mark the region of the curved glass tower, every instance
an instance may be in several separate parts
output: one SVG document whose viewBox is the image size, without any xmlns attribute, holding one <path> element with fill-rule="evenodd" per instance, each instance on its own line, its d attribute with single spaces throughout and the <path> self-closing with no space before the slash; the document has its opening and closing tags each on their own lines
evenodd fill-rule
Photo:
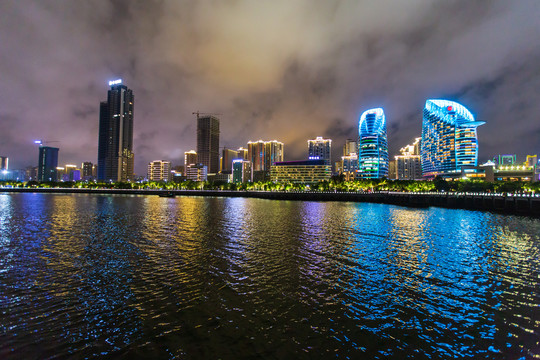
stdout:
<svg viewBox="0 0 540 360">
<path fill-rule="evenodd" d="M 361 116 L 359 122 L 358 153 L 358 177 L 365 179 L 374 179 L 388 176 L 389 159 L 388 152 L 386 122 L 384 112 L 382 108 L 376 108 L 365 111 Z"/>
<path fill-rule="evenodd" d="M 482 121 L 475 121 L 474 117 L 467 108 L 456 102 L 445 100 L 427 100 L 423 113 L 422 139 L 421 146 L 422 171 L 424 177 L 432 177 L 443 174 L 459 173 L 464 166 L 477 166 L 478 154 L 478 146 L 476 128 L 486 123 Z"/>
</svg>

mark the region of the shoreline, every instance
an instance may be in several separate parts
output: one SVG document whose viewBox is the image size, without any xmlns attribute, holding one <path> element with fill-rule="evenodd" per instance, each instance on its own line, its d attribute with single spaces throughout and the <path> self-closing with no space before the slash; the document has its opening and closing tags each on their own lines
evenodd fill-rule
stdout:
<svg viewBox="0 0 540 360">
<path fill-rule="evenodd" d="M 419 193 L 397 192 L 375 192 L 371 193 L 351 192 L 312 192 L 250 191 L 215 190 L 165 190 L 143 189 L 99 189 L 77 188 L 0 188 L 0 193 L 49 193 L 72 194 L 96 194 L 105 195 L 109 194 L 128 195 L 156 195 L 165 197 L 182 196 L 232 197 L 255 198 L 273 200 L 321 201 L 341 201 L 378 203 L 415 208 L 427 208 L 432 206 L 436 207 L 494 212 L 507 214 L 540 217 L 540 197 L 534 196 L 473 193 Z"/>
</svg>

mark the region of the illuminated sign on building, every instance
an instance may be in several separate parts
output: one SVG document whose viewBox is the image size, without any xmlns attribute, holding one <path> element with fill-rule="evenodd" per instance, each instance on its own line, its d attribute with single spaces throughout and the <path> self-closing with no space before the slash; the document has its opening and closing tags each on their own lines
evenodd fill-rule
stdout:
<svg viewBox="0 0 540 360">
<path fill-rule="evenodd" d="M 122 83 L 122 80 L 120 79 L 116 79 L 118 80 L 109 81 L 109 86 L 117 85 Z"/>
</svg>

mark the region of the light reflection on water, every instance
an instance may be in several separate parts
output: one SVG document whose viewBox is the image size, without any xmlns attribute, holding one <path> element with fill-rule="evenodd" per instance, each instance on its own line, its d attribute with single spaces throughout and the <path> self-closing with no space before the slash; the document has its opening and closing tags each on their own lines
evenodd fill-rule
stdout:
<svg viewBox="0 0 540 360">
<path fill-rule="evenodd" d="M 238 198 L 224 198 L 10 194 L 0 194 L 0 358 L 92 357 L 105 355 L 118 357 L 191 358 L 349 358 L 462 358 L 540 358 L 540 311 L 540 220 L 477 212 L 442 209 L 412 209 L 376 204 L 279 201 Z"/>
</svg>

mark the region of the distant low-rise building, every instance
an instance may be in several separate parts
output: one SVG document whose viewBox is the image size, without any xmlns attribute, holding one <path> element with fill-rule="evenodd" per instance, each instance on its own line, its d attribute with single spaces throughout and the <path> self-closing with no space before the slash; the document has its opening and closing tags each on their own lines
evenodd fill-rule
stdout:
<svg viewBox="0 0 540 360">
<path fill-rule="evenodd" d="M 271 181 L 276 182 L 284 182 L 310 184 L 330 180 L 331 176 L 331 165 L 326 164 L 324 160 L 304 160 L 300 161 L 295 161 L 277 162 L 271 167 L 270 174 Z"/>
<path fill-rule="evenodd" d="M 186 166 L 186 178 L 187 180 L 198 181 L 206 181 L 207 179 L 208 173 L 207 166 L 200 164 L 196 164 L 194 165 L 190 165 Z"/>
<path fill-rule="evenodd" d="M 4 171 L 9 170 L 8 163 L 9 163 L 9 159 L 8 157 L 0 156 L 0 171 Z"/>
</svg>

